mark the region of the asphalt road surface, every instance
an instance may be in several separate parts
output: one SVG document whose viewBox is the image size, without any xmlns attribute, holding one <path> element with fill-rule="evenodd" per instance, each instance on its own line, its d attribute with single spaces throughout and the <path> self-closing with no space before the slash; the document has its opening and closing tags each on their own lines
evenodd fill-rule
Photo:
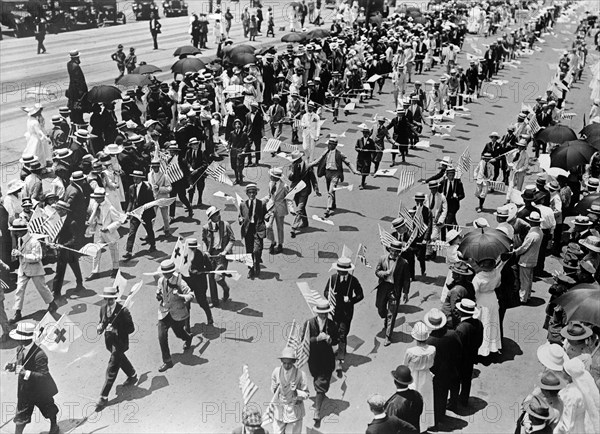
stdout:
<svg viewBox="0 0 600 434">
<path fill-rule="evenodd" d="M 131 310 L 136 326 L 128 354 L 141 380 L 135 387 L 113 389 L 108 407 L 99 414 L 94 413 L 109 355 L 95 331 L 103 286 L 110 286 L 108 252 L 102 258 L 103 278 L 87 284 L 84 292 L 74 293 L 74 278 L 68 271 L 59 313 L 66 313 L 83 331 L 83 337 L 75 341 L 67 354 L 49 353 L 50 369 L 60 389 L 56 399 L 61 411 L 59 419 L 63 432 L 91 433 L 168 432 L 228 433 L 241 423 L 241 395 L 237 382 L 245 363 L 259 389 L 252 401 L 263 408 L 270 399 L 270 374 L 285 343 L 292 319 L 300 323 L 312 316 L 297 287 L 297 282 L 306 282 L 314 289 L 323 291 L 330 266 L 341 253 L 344 244 L 355 253 L 359 242 L 368 246 L 367 259 L 374 266 L 382 251 L 378 236 L 378 225 L 390 231 L 390 222 L 396 215 L 400 198 L 407 207 L 414 206 L 413 193 L 428 190 L 419 184 L 399 197 L 395 194 L 398 179 L 387 177 L 369 178 L 367 190 L 338 191 L 338 209 L 332 218 L 333 226 L 311 221 L 311 228 L 293 240 L 289 236 L 290 217 L 286 218 L 285 252 L 271 257 L 265 249 L 261 279 L 248 281 L 244 264 L 232 263 L 230 267 L 242 273 L 240 281 L 229 280 L 232 300 L 213 310 L 215 325 L 208 328 L 204 314 L 196 304 L 192 307 L 193 350 L 182 353 L 182 343 L 171 334 L 170 341 L 175 367 L 161 374 L 157 370 L 161 363 L 156 327 L 157 309 L 154 279 L 141 273 L 155 271 L 160 261 L 170 255 L 175 240 L 158 242 L 158 251 L 150 255 L 137 241 L 134 259 L 120 267 L 130 286 L 142 279 L 145 286 Z M 383 347 L 382 324 L 375 309 L 375 270 L 358 264 L 355 272 L 365 291 L 365 299 L 355 308 L 344 377 L 333 381 L 325 406 L 327 415 L 318 430 L 313 428 L 308 400 L 304 433 L 363 433 L 371 417 L 365 398 L 375 391 L 389 396 L 395 391 L 389 372 L 402 362 L 406 348 L 411 346 L 410 329 L 431 308 L 440 306 L 439 296 L 447 271 L 443 258 L 427 263 L 427 275 L 412 283 L 409 304 L 401 306 L 391 347 Z M 540 369 L 534 350 L 547 339 L 542 326 L 549 281 L 535 281 L 532 304 L 507 311 L 504 323 L 505 334 L 502 355 L 490 363 L 476 365 L 470 411 L 459 415 L 450 412 L 452 430 L 467 433 L 512 433 L 521 401 L 533 387 Z M 431 141 L 431 148 L 411 151 L 407 166 L 417 170 L 417 179 L 432 175 L 440 158 L 450 156 L 455 162 L 468 145 L 475 163 L 492 130 L 504 134 L 509 123 L 514 123 L 522 103 L 532 104 L 535 96 L 543 94 L 553 72 L 547 64 L 554 64 L 571 39 L 575 24 L 558 24 L 553 35 L 546 36 L 542 51 L 520 59 L 519 68 L 504 68 L 497 78 L 508 82 L 500 86 L 487 85 L 484 91 L 493 95 L 468 105 L 471 117 L 456 118 L 449 138 L 432 137 L 425 127 L 425 138 Z M 67 52 L 74 47 L 82 51 L 82 66 L 90 84 L 110 83 L 116 69 L 108 57 L 118 42 L 137 47 L 139 59 L 164 67 L 167 72 L 173 48 L 187 42 L 183 17 L 164 20 L 159 52 L 152 52 L 146 22 L 48 37 L 47 56 L 34 56 L 33 40 L 2 41 L 2 82 L 66 82 Z M 387 82 L 383 94 L 367 101 L 334 126 L 328 113 L 317 153 L 323 152 L 327 133 L 345 134 L 341 150 L 355 161 L 354 143 L 360 134 L 358 124 L 371 122 L 374 114 L 392 117 L 391 84 Z M 21 131 L 25 128 L 25 115 L 16 109 L 23 103 L 18 94 L 3 91 L 2 118 L 2 159 L 17 157 Z M 466 194 L 458 218 L 460 225 L 469 225 L 477 217 L 486 217 L 494 226 L 493 210 L 504 203 L 504 194 L 489 194 L 483 214 L 476 214 L 472 175 L 464 180 Z M 231 188 L 208 180 L 203 202 L 223 208 L 223 218 L 232 223 L 237 238 L 240 232 L 234 205 L 212 196 L 216 190 L 245 197 L 243 187 Z M 576 84 L 567 99 L 566 109 L 580 114 L 569 123 L 577 132 L 589 107 L 589 68 L 585 68 L 583 82 Z M 1 373 L 0 425 L 13 418 L 16 402 L 16 376 Z M 176 236 L 200 238 L 200 225 L 206 222 L 205 210 L 195 210 L 193 219 L 184 218 L 184 209 L 178 208 L 179 219 L 173 224 Z M 282 166 L 286 161 L 265 153 L 261 167 L 246 169 L 246 181 L 258 183 L 264 194 L 270 166 Z M 27 318 L 42 319 L 45 305 L 30 284 L 23 313 Z M 326 197 L 309 199 L 308 215 L 323 215 Z M 26 433 L 47 431 L 47 423 L 36 410 L 33 423 L 27 427 Z M 2 366 L 14 357 L 14 342 L 1 345 L 0 360 Z M 463 48 L 470 50 L 487 42 L 484 38 L 469 36 Z M 417 78 L 423 81 L 439 78 L 443 71 L 438 68 Z M 346 173 L 346 184 L 359 185 L 359 177 Z M 548 258 L 546 268 L 550 272 L 558 266 L 557 258 Z M 85 276 L 91 269 L 90 261 L 81 260 Z M 8 293 L 5 305 L 10 309 L 14 296 Z M 10 422 L 0 430 L 12 433 L 13 426 Z M 460 54 L 460 65 L 468 65 L 464 54 Z M 589 66 L 599 56 L 591 52 Z M 389 168 L 388 155 L 380 167 Z M 309 375 L 311 397 L 315 392 Z M 48 103 L 52 108 L 65 100 Z M 243 251 L 238 240 L 235 251 Z M 291 138 L 288 127 L 283 136 Z M 120 374 L 117 384 L 126 379 Z"/>
</svg>

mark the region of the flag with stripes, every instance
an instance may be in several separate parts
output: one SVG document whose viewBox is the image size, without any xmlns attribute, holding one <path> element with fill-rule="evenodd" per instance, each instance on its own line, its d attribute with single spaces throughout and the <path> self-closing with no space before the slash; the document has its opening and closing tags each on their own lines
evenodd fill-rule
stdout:
<svg viewBox="0 0 600 434">
<path fill-rule="evenodd" d="M 295 320 L 294 318 L 287 341 L 285 346 L 294 349 L 295 352 L 297 348 L 298 348 L 300 344 L 299 335 L 299 331 L 297 328 L 297 324 Z"/>
<path fill-rule="evenodd" d="M 424 221 L 423 216 L 422 209 L 422 205 L 418 207 L 417 208 L 415 213 L 414 222 L 414 230 L 418 229 L 418 231 L 419 235 L 420 235 L 424 234 L 427 229 L 427 222 Z"/>
<path fill-rule="evenodd" d="M 41 207 L 36 207 L 32 215 L 28 224 L 28 229 L 31 233 L 40 234 L 45 234 L 43 226 L 47 218 L 44 212 Z"/>
<path fill-rule="evenodd" d="M 243 402 L 246 406 L 250 401 L 252 397 L 256 392 L 258 388 L 254 382 L 250 379 L 249 374 L 248 366 L 244 364 L 242 374 L 239 379 L 239 386 L 242 392 Z"/>
<path fill-rule="evenodd" d="M 408 230 L 412 232 L 413 226 L 413 219 L 409 212 L 407 208 L 402 205 L 401 206 L 399 212 L 399 216 L 404 218 L 405 224 Z"/>
<path fill-rule="evenodd" d="M 472 161 L 470 154 L 469 148 L 467 147 L 459 159 L 458 164 L 456 171 L 456 178 L 460 178 L 463 173 L 469 174 L 471 169 Z"/>
<path fill-rule="evenodd" d="M 280 385 L 278 386 L 271 400 L 268 404 L 262 416 L 262 421 L 261 425 L 263 426 L 265 425 L 272 424 L 274 420 L 274 402 L 278 394 Z"/>
<path fill-rule="evenodd" d="M 293 72 L 292 68 L 290 68 L 287 73 L 286 75 L 286 79 L 287 81 L 291 81 L 291 80 L 293 76 Z"/>
<path fill-rule="evenodd" d="M 380 225 L 378 224 L 380 240 L 381 243 L 386 249 L 391 243 L 392 242 L 397 240 L 389 233 L 383 229 L 382 229 Z"/>
<path fill-rule="evenodd" d="M 62 227 L 64 221 L 56 211 L 51 216 L 46 219 L 42 226 L 44 233 L 48 235 L 48 242 L 54 242 Z"/>
<path fill-rule="evenodd" d="M 333 320 L 335 313 L 336 305 L 337 307 L 335 285 L 332 284 L 335 280 L 335 276 L 334 274 L 331 278 L 330 276 L 330 282 L 328 294 L 328 301 L 331 308 L 331 312 L 329 314 L 330 318 Z"/>
<path fill-rule="evenodd" d="M 305 323 L 304 334 L 299 346 L 296 351 L 296 355 L 297 359 L 296 366 L 300 370 L 308 361 L 310 353 L 310 331 L 307 323 Z"/>
<path fill-rule="evenodd" d="M 225 170 L 222 166 L 214 161 L 207 167 L 206 172 L 207 176 L 218 182 L 231 186 L 233 186 L 233 183 L 230 178 L 226 175 Z"/>
<path fill-rule="evenodd" d="M 414 185 L 415 181 L 415 172 L 404 169 L 400 172 L 399 177 L 399 182 L 397 191 L 397 195 L 399 195 L 403 192 L 407 190 Z"/>
<path fill-rule="evenodd" d="M 372 268 L 370 264 L 368 262 L 366 257 L 367 251 L 367 247 L 361 243 L 358 248 L 357 255 L 358 260 L 367 268 Z"/>
<path fill-rule="evenodd" d="M 528 121 L 528 125 L 530 128 L 533 135 L 537 134 L 540 130 L 541 128 L 534 113 L 532 113 L 529 120 Z"/>
<path fill-rule="evenodd" d="M 281 141 L 274 138 L 270 138 L 272 139 L 268 139 L 268 140 L 265 147 L 262 151 L 262 152 L 269 153 L 274 153 L 278 152 L 280 147 L 281 147 L 282 143 Z"/>
<path fill-rule="evenodd" d="M 165 174 L 171 183 L 174 183 L 180 180 L 184 177 L 183 171 L 182 171 L 177 157 L 173 157 L 168 164 L 166 169 Z"/>
<path fill-rule="evenodd" d="M 293 120 L 293 127 L 295 128 L 299 128 L 301 125 L 301 119 L 296 119 L 298 118 L 294 119 Z"/>
<path fill-rule="evenodd" d="M 326 301 L 323 296 L 316 291 L 310 288 L 306 282 L 297 282 L 297 285 L 301 292 L 301 293 L 312 312 L 313 308 L 318 304 Z"/>
</svg>

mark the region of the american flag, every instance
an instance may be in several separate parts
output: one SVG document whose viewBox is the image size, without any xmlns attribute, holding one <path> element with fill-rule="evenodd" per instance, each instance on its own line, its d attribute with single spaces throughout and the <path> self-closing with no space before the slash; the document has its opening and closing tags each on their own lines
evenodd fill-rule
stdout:
<svg viewBox="0 0 600 434">
<path fill-rule="evenodd" d="M 44 233 L 48 235 L 48 242 L 54 242 L 62 227 L 64 220 L 60 217 L 58 213 L 54 212 L 42 225 Z"/>
<path fill-rule="evenodd" d="M 258 388 L 254 382 L 250 379 L 249 374 L 248 366 L 244 364 L 242 374 L 239 379 L 239 386 L 242 392 L 243 401 L 244 405 L 247 405 L 252 397 L 256 392 Z"/>
<path fill-rule="evenodd" d="M 278 152 L 279 148 L 281 147 L 282 143 L 281 141 L 273 138 L 270 139 L 269 138 L 265 147 L 261 152 L 270 153 L 268 152 L 273 153 Z"/>
<path fill-rule="evenodd" d="M 296 350 L 296 355 L 297 359 L 296 366 L 299 369 L 303 367 L 308 361 L 310 353 L 310 331 L 307 322 L 304 328 L 304 334 L 300 346 Z"/>
<path fill-rule="evenodd" d="M 299 128 L 301 125 L 301 119 L 293 119 L 293 127 L 295 128 Z"/>
<path fill-rule="evenodd" d="M 460 178 L 463 173 L 469 174 L 471 169 L 472 161 L 470 154 L 470 153 L 468 146 L 460 157 L 458 162 L 458 166 L 456 170 L 456 174 L 457 178 Z"/>
<path fill-rule="evenodd" d="M 174 183 L 182 179 L 184 175 L 180 167 L 177 157 L 173 157 L 169 163 L 166 169 L 165 174 L 171 183 Z"/>
<path fill-rule="evenodd" d="M 306 363 L 308 359 L 308 355 L 310 347 L 310 336 L 307 337 L 305 332 L 304 336 L 302 336 L 300 327 L 299 329 L 295 320 L 293 320 L 292 327 L 287 341 L 286 346 L 293 349 L 295 353 L 297 360 L 296 365 L 299 369 Z"/>
<path fill-rule="evenodd" d="M 323 296 L 316 291 L 310 288 L 306 282 L 297 282 L 297 285 L 300 290 L 303 297 L 311 310 L 318 304 L 326 301 Z"/>
<path fill-rule="evenodd" d="M 386 248 L 392 243 L 390 242 L 396 241 L 396 240 L 391 234 L 386 231 L 382 229 L 380 225 L 378 225 L 379 231 L 380 241 L 382 245 Z"/>
<path fill-rule="evenodd" d="M 423 216 L 422 210 L 422 206 L 418 206 L 416 210 L 414 220 L 414 227 L 419 229 L 419 234 L 423 235 L 427 229 L 427 222 L 424 221 Z"/>
<path fill-rule="evenodd" d="M 399 182 L 397 191 L 397 195 L 399 195 L 403 192 L 407 190 L 414 185 L 415 181 L 415 171 L 401 170 L 399 177 Z"/>
<path fill-rule="evenodd" d="M 409 212 L 407 208 L 401 205 L 399 212 L 399 216 L 403 217 L 405 222 L 405 224 L 409 231 L 412 231 L 413 225 L 412 217 Z"/>
<path fill-rule="evenodd" d="M 267 425 L 273 423 L 274 417 L 274 402 L 278 394 L 279 389 L 279 385 L 263 414 L 262 419 L 262 424 L 260 425 Z"/>
<path fill-rule="evenodd" d="M 207 176 L 221 183 L 231 186 L 233 186 L 233 183 L 229 177 L 225 174 L 225 169 L 216 162 L 213 161 L 207 168 L 206 171 Z"/>
<path fill-rule="evenodd" d="M 293 77 L 293 73 L 292 68 L 290 68 L 287 73 L 286 75 L 286 79 L 287 81 L 291 81 L 292 77 Z"/>
<path fill-rule="evenodd" d="M 286 344 L 286 347 L 292 348 L 296 350 L 300 344 L 299 336 L 299 332 L 297 328 L 297 324 L 294 318 Z"/>
<path fill-rule="evenodd" d="M 537 117 L 532 113 L 529 120 L 528 119 L 528 124 L 530 128 L 533 135 L 537 134 L 539 132 L 541 128 L 537 120 Z"/>
<path fill-rule="evenodd" d="M 331 284 L 334 279 L 330 277 L 330 285 L 329 289 L 328 294 L 328 301 L 331 307 L 330 318 L 333 319 L 335 314 L 336 304 L 337 306 L 336 299 L 336 294 L 334 285 L 331 285 Z"/>
<path fill-rule="evenodd" d="M 33 214 L 30 219 L 28 226 L 28 230 L 33 233 L 40 234 L 45 234 L 43 227 L 44 223 L 47 218 L 41 207 L 36 207 Z"/>
<path fill-rule="evenodd" d="M 366 257 L 367 251 L 367 247 L 361 243 L 359 246 L 357 253 L 357 257 L 360 262 L 366 267 L 368 268 L 372 268 L 370 264 L 368 262 Z"/>
</svg>

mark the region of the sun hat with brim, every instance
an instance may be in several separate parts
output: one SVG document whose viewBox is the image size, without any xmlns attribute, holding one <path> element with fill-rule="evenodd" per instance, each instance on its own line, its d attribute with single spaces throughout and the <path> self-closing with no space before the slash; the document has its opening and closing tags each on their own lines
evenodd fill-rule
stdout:
<svg viewBox="0 0 600 434">
<path fill-rule="evenodd" d="M 123 152 L 124 148 L 122 145 L 114 144 L 109 144 L 104 148 L 104 152 L 107 154 L 111 155 L 115 155 L 119 154 Z"/>
<path fill-rule="evenodd" d="M 143 172 L 138 170 L 134 170 L 130 175 L 130 176 L 138 178 L 146 178 L 146 177 Z"/>
<path fill-rule="evenodd" d="M 285 347 L 282 351 L 281 356 L 277 358 L 282 359 L 297 360 L 297 358 L 295 354 L 295 350 L 293 348 L 289 347 Z"/>
<path fill-rule="evenodd" d="M 450 272 L 462 275 L 470 276 L 474 274 L 474 270 L 465 262 L 464 261 L 460 261 L 453 264 L 450 268 Z"/>
<path fill-rule="evenodd" d="M 31 322 L 20 322 L 17 327 L 9 332 L 9 336 L 14 340 L 22 341 L 29 340 L 33 340 L 35 334 L 36 328 L 36 324 Z"/>
<path fill-rule="evenodd" d="M 461 299 L 455 306 L 457 310 L 465 314 L 470 315 L 476 318 L 480 315 L 480 310 L 477 306 L 473 300 L 466 298 Z"/>
<path fill-rule="evenodd" d="M 103 198 L 106 196 L 106 190 L 102 187 L 96 187 L 90 197 L 94 199 Z"/>
<path fill-rule="evenodd" d="M 294 162 L 302 158 L 302 152 L 298 150 L 294 150 L 290 155 L 291 162 Z"/>
<path fill-rule="evenodd" d="M 478 228 L 486 228 L 490 227 L 489 223 L 485 218 L 481 217 L 479 218 L 478 218 L 473 221 L 473 227 Z"/>
<path fill-rule="evenodd" d="M 332 307 L 330 305 L 328 301 L 324 300 L 325 301 L 320 301 L 317 305 L 313 307 L 313 311 L 318 314 L 321 313 L 329 313 L 332 311 Z"/>
<path fill-rule="evenodd" d="M 593 263 L 589 260 L 585 260 L 581 262 L 580 261 L 580 266 L 581 270 L 593 275 L 595 274 L 597 270 Z"/>
<path fill-rule="evenodd" d="M 563 338 L 574 341 L 583 340 L 588 338 L 593 334 L 592 329 L 588 327 L 580 322 L 576 321 L 571 322 L 561 329 L 560 333 Z"/>
<path fill-rule="evenodd" d="M 526 218 L 527 221 L 531 223 L 541 223 L 542 221 L 540 214 L 538 212 L 534 211 L 527 217 Z"/>
<path fill-rule="evenodd" d="M 537 357 L 540 363 L 545 366 L 545 367 L 554 371 L 562 371 L 564 363 L 568 358 L 561 346 L 557 344 L 546 343 L 537 348 Z"/>
<path fill-rule="evenodd" d="M 461 235 L 461 231 L 460 230 L 452 229 L 446 235 L 446 240 L 449 244 L 450 243 L 455 240 L 455 239 Z"/>
<path fill-rule="evenodd" d="M 579 258 L 574 254 L 570 253 L 566 253 L 561 257 L 563 258 L 560 262 L 564 269 L 573 270 L 578 270 L 580 267 L 579 262 Z"/>
<path fill-rule="evenodd" d="M 110 299 L 114 299 L 118 298 L 119 289 L 115 287 L 105 287 L 102 294 L 100 294 L 100 297 Z"/>
<path fill-rule="evenodd" d="M 394 379 L 394 381 L 400 384 L 407 385 L 411 384 L 413 382 L 413 378 L 411 374 L 410 368 L 404 365 L 399 365 L 395 370 L 391 371 L 391 374 Z"/>
<path fill-rule="evenodd" d="M 34 106 L 22 109 L 30 116 L 32 116 L 42 111 L 43 110 L 43 106 L 41 104 L 37 103 Z"/>
<path fill-rule="evenodd" d="M 414 340 L 421 342 L 425 341 L 429 338 L 431 330 L 428 328 L 426 324 L 421 321 L 418 321 L 413 327 L 411 331 L 411 336 L 412 336 Z"/>
<path fill-rule="evenodd" d="M 221 210 L 214 206 L 212 206 L 208 208 L 206 212 L 207 216 L 209 219 L 214 215 L 220 212 L 220 211 Z"/>
<path fill-rule="evenodd" d="M 33 162 L 38 160 L 38 157 L 34 155 L 28 154 L 24 154 L 19 161 L 21 163 L 25 165 L 28 165 L 32 163 Z"/>
<path fill-rule="evenodd" d="M 554 418 L 554 411 L 542 397 L 536 396 L 534 395 L 525 405 L 525 411 L 531 416 L 537 419 L 542 420 L 549 420 Z"/>
<path fill-rule="evenodd" d="M 171 273 L 175 271 L 176 269 L 175 263 L 171 259 L 167 259 L 167 260 L 162 261 L 160 265 L 160 271 L 163 273 Z"/>
<path fill-rule="evenodd" d="M 599 237 L 591 235 L 584 239 L 580 240 L 579 241 L 579 245 L 580 244 L 589 250 L 599 253 L 600 253 L 600 237 Z"/>
<path fill-rule="evenodd" d="M 440 310 L 436 308 L 432 308 L 425 316 L 423 321 L 431 330 L 436 330 L 440 329 L 446 325 L 447 319 L 445 315 Z"/>
<path fill-rule="evenodd" d="M 7 187 L 7 194 L 11 194 L 15 193 L 19 191 L 24 187 L 24 183 L 22 180 L 18 179 L 14 179 L 14 180 L 9 181 Z"/>
<path fill-rule="evenodd" d="M 337 262 L 332 267 L 332 269 L 339 271 L 344 271 L 348 272 L 354 270 L 355 266 L 353 264 L 351 259 L 349 258 L 342 257 L 337 260 Z"/>
<path fill-rule="evenodd" d="M 247 192 L 251 190 L 253 190 L 257 192 L 259 191 L 259 189 L 257 185 L 253 183 L 249 184 L 248 184 L 245 189 L 246 191 Z"/>
<path fill-rule="evenodd" d="M 27 231 L 28 229 L 28 223 L 24 219 L 18 218 L 14 220 L 13 220 L 12 224 L 9 228 L 9 230 L 13 232 L 18 231 Z"/>
<path fill-rule="evenodd" d="M 562 377 L 557 375 L 552 371 L 547 370 L 540 375 L 537 384 L 540 389 L 545 390 L 560 390 L 566 387 L 567 383 Z"/>
</svg>

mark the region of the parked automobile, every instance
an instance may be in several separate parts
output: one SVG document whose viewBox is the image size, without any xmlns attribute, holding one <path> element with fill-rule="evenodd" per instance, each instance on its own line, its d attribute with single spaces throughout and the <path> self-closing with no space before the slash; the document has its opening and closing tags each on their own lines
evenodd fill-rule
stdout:
<svg viewBox="0 0 600 434">
<path fill-rule="evenodd" d="M 0 0 L 0 21 L 2 25 L 13 30 L 15 37 L 20 38 L 22 37 L 33 36 L 35 28 L 35 15 L 31 10 L 31 6 L 27 0 Z"/>
<path fill-rule="evenodd" d="M 98 23 L 95 9 L 91 1 L 79 0 L 56 0 L 48 6 L 45 6 L 46 13 L 45 13 L 48 24 L 49 31 L 53 33 L 57 33 L 61 31 L 68 31 L 87 28 L 94 28 L 98 27 Z"/>
<path fill-rule="evenodd" d="M 182 0 L 167 0 L 162 3 L 163 9 L 163 13 L 165 17 L 180 16 L 188 16 L 188 5 Z"/>
<path fill-rule="evenodd" d="M 126 24 L 126 17 L 124 12 L 119 10 L 118 9 L 116 0 L 93 0 L 93 4 L 96 11 L 97 19 L 99 25 L 103 25 L 107 23 L 118 24 Z"/>
<path fill-rule="evenodd" d="M 152 0 L 134 0 L 134 3 L 132 7 L 135 16 L 137 21 L 142 20 L 147 20 L 151 19 L 154 14 L 158 14 L 159 10 L 157 4 Z"/>
</svg>

